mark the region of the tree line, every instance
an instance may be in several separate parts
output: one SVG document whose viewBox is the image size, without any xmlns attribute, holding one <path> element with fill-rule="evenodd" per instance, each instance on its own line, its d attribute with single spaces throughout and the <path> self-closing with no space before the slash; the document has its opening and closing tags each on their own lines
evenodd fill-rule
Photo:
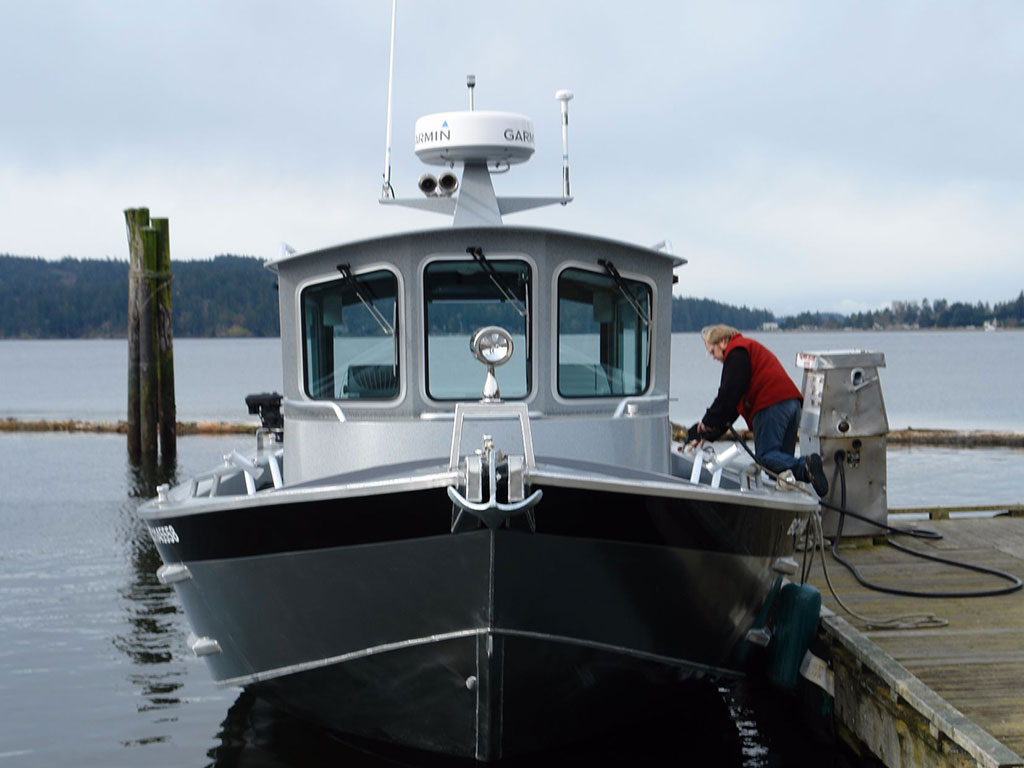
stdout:
<svg viewBox="0 0 1024 768">
<path fill-rule="evenodd" d="M 125 336 L 127 326 L 128 262 L 116 260 L 80 260 L 68 257 L 58 261 L 0 255 L 0 338 L 96 338 Z M 265 269 L 258 258 L 220 254 L 211 260 L 172 262 L 172 294 L 175 335 L 187 337 L 236 336 L 275 336 L 280 335 L 275 274 Z"/>
<path fill-rule="evenodd" d="M 65 259 L 54 261 L 0 254 L 0 338 L 81 338 L 124 337 L 127 321 L 128 267 L 127 261 Z M 206 260 L 172 262 L 174 335 L 186 337 L 238 336 L 279 336 L 276 278 L 256 257 L 222 255 Z M 996 304 L 952 302 L 942 299 L 915 301 L 896 300 L 881 310 L 848 314 L 805 312 L 793 316 L 777 317 L 767 309 L 731 306 L 708 298 L 675 297 L 672 306 L 672 331 L 693 333 L 706 325 L 722 322 L 743 330 L 756 330 L 774 322 L 782 329 L 861 329 L 978 327 L 994 319 L 1001 327 L 1024 327 L 1024 290 L 1014 299 Z"/>
<path fill-rule="evenodd" d="M 780 329 L 812 328 L 833 329 L 918 329 L 980 327 L 986 323 L 995 320 L 997 326 L 1013 328 L 1024 327 L 1024 289 L 1015 299 L 990 305 L 983 302 L 972 304 L 961 302 L 950 302 L 944 299 L 913 301 L 893 300 L 889 306 L 876 311 L 854 313 L 848 316 L 806 312 L 779 320 Z"/>
</svg>

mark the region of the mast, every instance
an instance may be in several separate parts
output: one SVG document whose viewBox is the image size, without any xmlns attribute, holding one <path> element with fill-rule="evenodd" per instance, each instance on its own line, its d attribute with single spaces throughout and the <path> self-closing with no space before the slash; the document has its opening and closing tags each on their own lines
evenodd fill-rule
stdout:
<svg viewBox="0 0 1024 768">
<path fill-rule="evenodd" d="M 381 189 L 381 199 L 396 197 L 391 182 L 392 121 L 392 97 L 396 20 L 397 0 L 392 0 L 392 14 L 390 38 L 389 69 L 386 126 L 386 145 L 382 188 Z"/>
</svg>

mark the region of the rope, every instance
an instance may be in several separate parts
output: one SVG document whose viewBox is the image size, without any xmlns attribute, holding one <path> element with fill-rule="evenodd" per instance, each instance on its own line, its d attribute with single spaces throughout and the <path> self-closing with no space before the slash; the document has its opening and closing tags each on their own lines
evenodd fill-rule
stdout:
<svg viewBox="0 0 1024 768">
<path fill-rule="evenodd" d="M 130 265 L 129 272 L 129 277 L 134 279 L 143 278 L 152 279 L 158 282 L 169 282 L 173 281 L 173 274 L 169 272 L 160 272 L 132 267 Z"/>
<path fill-rule="evenodd" d="M 145 301 L 139 301 L 137 293 L 136 295 L 136 302 L 140 311 L 156 300 L 159 293 L 163 288 L 165 284 L 169 284 L 173 282 L 174 278 L 173 274 L 169 272 L 159 272 L 137 268 L 130 265 L 129 270 L 129 279 L 137 282 L 141 279 L 148 279 L 154 281 L 156 290 L 151 290 L 148 295 Z"/>
</svg>

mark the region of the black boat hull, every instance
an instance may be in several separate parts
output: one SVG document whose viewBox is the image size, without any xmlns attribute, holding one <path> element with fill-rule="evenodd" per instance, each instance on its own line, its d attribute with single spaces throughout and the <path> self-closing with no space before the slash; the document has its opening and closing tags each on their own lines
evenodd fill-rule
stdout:
<svg viewBox="0 0 1024 768">
<path fill-rule="evenodd" d="M 793 511 L 743 508 L 734 504 L 603 493 L 551 487 L 532 522 L 521 516 L 509 527 L 452 531 L 452 509 L 438 489 L 376 499 L 373 529 L 356 530 L 364 500 L 345 499 L 244 510 L 254 526 L 232 538 L 238 509 L 148 520 L 151 530 L 173 525 L 178 542 L 156 539 L 166 563 L 184 562 L 191 576 L 175 583 L 196 636 L 215 640 L 219 651 L 205 657 L 216 679 L 224 685 L 253 685 L 289 709 L 330 728 L 443 753 L 488 760 L 576 741 L 643 714 L 669 685 L 693 676 L 736 674 L 747 630 L 757 623 L 777 574 L 771 565 L 790 548 Z M 377 527 L 380 514 L 391 521 L 390 529 Z"/>
</svg>

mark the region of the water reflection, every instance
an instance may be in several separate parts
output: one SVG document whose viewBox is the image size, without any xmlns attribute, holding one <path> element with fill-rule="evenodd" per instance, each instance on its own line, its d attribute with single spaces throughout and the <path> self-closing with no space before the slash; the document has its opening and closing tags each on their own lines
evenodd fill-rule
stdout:
<svg viewBox="0 0 1024 768">
<path fill-rule="evenodd" d="M 692 764 L 697 760 L 723 768 L 777 764 L 746 761 L 745 750 L 762 736 L 755 726 L 741 739 L 722 691 L 709 683 L 680 685 L 679 696 L 662 709 L 660 715 L 617 733 L 612 732 L 600 742 L 500 761 L 503 768 L 562 766 L 574 764 L 641 763 L 648 766 L 674 766 Z M 295 718 L 247 689 L 243 691 L 229 710 L 217 736 L 219 744 L 209 752 L 210 768 L 292 768 L 314 766 L 351 766 L 366 767 L 395 766 L 442 767 L 476 765 L 472 760 L 461 760 L 333 733 Z"/>
<path fill-rule="evenodd" d="M 218 745 L 208 752 L 211 768 L 287 768 L 291 766 L 308 766 L 357 764 L 358 752 L 353 752 L 328 732 L 314 727 L 281 711 L 269 702 L 245 689 L 230 708 L 217 736 Z"/>
<path fill-rule="evenodd" d="M 151 463 L 127 463 L 127 500 L 121 507 L 126 552 L 130 566 L 130 581 L 119 589 L 127 632 L 116 635 L 113 639 L 114 646 L 133 663 L 128 679 L 142 696 L 137 708 L 139 712 L 172 708 L 181 705 L 179 693 L 185 682 L 185 672 L 181 665 L 175 663 L 175 651 L 181 647 L 181 612 L 171 586 L 162 585 L 156 576 L 161 560 L 144 524 L 136 517 L 136 507 L 144 500 L 155 496 L 157 485 L 176 482 L 177 462 L 173 460 Z"/>
<path fill-rule="evenodd" d="M 501 761 L 503 768 L 561 766 L 577 764 L 641 764 L 648 766 L 712 765 L 718 768 L 854 768 L 880 765 L 871 758 L 861 759 L 837 744 L 819 700 L 814 707 L 804 697 L 781 694 L 761 681 L 751 679 L 714 684 L 705 682 L 680 686 L 677 698 L 667 702 L 660 715 L 596 743 Z M 325 731 L 286 713 L 248 689 L 242 692 L 229 710 L 217 736 L 218 745 L 209 751 L 210 768 L 289 768 L 325 766 L 351 766 L 361 768 L 388 766 L 446 767 L 476 765 L 473 761 L 452 759 Z M 813 720 L 813 713 L 820 710 L 823 718 Z"/>
<path fill-rule="evenodd" d="M 177 480 L 178 462 L 175 455 L 166 459 L 161 458 L 155 461 L 146 460 L 135 462 L 129 460 L 127 464 L 128 478 L 128 494 L 130 498 L 145 500 L 155 497 L 157 486 L 166 483 L 173 485 Z"/>
</svg>

